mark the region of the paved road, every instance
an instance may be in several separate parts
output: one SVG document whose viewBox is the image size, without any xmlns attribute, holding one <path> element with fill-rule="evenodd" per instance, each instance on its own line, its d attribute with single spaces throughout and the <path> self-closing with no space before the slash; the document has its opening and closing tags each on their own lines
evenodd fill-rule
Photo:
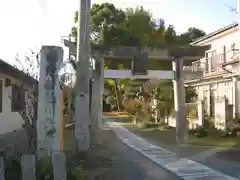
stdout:
<svg viewBox="0 0 240 180">
<path fill-rule="evenodd" d="M 216 160 L 209 162 L 204 165 L 189 159 L 179 157 L 175 154 L 160 147 L 151 144 L 145 140 L 135 135 L 123 127 L 120 126 L 113 122 L 113 119 L 106 118 L 108 119 L 106 122 L 108 125 L 115 133 L 121 141 L 133 149 L 137 151 L 150 159 L 154 162 L 159 165 L 159 168 L 164 168 L 171 172 L 172 172 L 182 179 L 195 180 L 200 179 L 225 180 L 232 180 L 237 179 L 237 175 L 232 174 L 229 172 L 227 173 L 223 171 L 221 173 L 218 165 L 217 167 L 216 164 L 221 164 L 221 162 L 217 162 Z M 223 164 L 223 166 L 227 166 L 227 164 Z M 236 169 L 231 169 L 236 171 Z"/>
<path fill-rule="evenodd" d="M 123 143 L 121 141 L 112 131 L 107 131 L 106 129 L 103 133 L 103 144 L 107 144 L 108 148 L 110 148 L 109 151 L 110 151 L 109 156 L 111 156 L 111 163 L 113 164 L 107 171 L 109 172 L 104 173 L 104 180 L 160 180 L 180 180 L 182 179 L 176 176 L 176 175 L 161 168 L 155 163 L 148 158 L 141 154 L 137 152 Z"/>
</svg>

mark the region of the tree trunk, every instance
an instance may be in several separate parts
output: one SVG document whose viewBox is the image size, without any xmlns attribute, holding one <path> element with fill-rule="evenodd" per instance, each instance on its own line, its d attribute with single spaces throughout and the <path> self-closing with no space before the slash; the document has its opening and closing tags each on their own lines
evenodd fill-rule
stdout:
<svg viewBox="0 0 240 180">
<path fill-rule="evenodd" d="M 144 112 L 144 118 L 145 116 L 144 120 L 145 124 L 149 122 L 150 118 L 149 117 L 148 106 L 149 108 L 149 102 L 144 100 L 143 105 L 144 110 L 143 108 Z"/>
<path fill-rule="evenodd" d="M 118 85 L 118 82 L 115 78 L 114 80 L 114 88 L 117 101 L 117 107 L 118 111 L 121 111 L 121 98 Z"/>
<path fill-rule="evenodd" d="M 158 122 L 163 123 L 161 122 L 162 118 L 161 120 L 161 114 L 160 109 L 157 109 L 157 113 L 156 111 L 157 115 L 156 120 L 158 124 Z"/>
</svg>

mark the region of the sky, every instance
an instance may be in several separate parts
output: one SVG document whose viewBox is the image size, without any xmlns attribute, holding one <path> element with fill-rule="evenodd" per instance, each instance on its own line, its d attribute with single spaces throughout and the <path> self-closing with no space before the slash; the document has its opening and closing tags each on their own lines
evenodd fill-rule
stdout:
<svg viewBox="0 0 240 180">
<path fill-rule="evenodd" d="M 73 24 L 73 16 L 78 7 L 79 0 L 1 0 L 0 3 L 0 58 L 12 64 L 17 53 L 21 56 L 23 55 L 31 49 L 35 51 L 39 50 L 42 45 L 61 45 L 61 37 L 68 35 Z M 113 3 L 118 7 L 123 9 L 132 7 L 133 8 L 142 5 L 145 9 L 150 11 L 154 18 L 163 18 L 167 24 L 172 24 L 178 33 L 184 32 L 190 27 L 196 27 L 202 29 L 208 33 L 218 29 L 231 23 L 236 22 L 237 18 L 236 12 L 231 12 L 229 7 L 236 8 L 237 0 L 92 0 L 91 3 L 96 3 L 109 2 Z"/>
</svg>

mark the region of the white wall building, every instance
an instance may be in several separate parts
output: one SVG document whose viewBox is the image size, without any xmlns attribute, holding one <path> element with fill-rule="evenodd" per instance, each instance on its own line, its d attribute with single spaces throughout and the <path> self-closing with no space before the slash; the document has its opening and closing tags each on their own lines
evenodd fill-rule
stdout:
<svg viewBox="0 0 240 180">
<path fill-rule="evenodd" d="M 240 115 L 240 104 L 239 106 L 240 98 L 240 63 L 239 65 L 240 57 L 239 55 L 240 51 L 240 31 L 239 27 L 237 23 L 235 23 L 200 38 L 191 44 L 201 46 L 206 45 L 211 45 L 211 49 L 205 53 L 205 57 L 200 60 L 196 61 L 192 63 L 193 70 L 203 70 L 203 75 L 201 78 L 188 81 L 185 81 L 186 85 L 191 86 L 196 88 L 198 95 L 198 100 L 204 100 L 206 113 L 207 111 L 209 115 L 214 115 L 214 99 L 224 97 L 224 96 L 228 99 L 229 103 L 233 105 L 233 113 Z"/>
<path fill-rule="evenodd" d="M 26 93 L 28 90 L 32 89 L 34 84 L 37 84 L 37 81 L 9 64 L 0 59 L 0 134 L 11 132 L 15 130 L 21 129 L 24 122 L 18 112 L 20 108 L 24 107 L 25 99 L 27 98 Z"/>
</svg>

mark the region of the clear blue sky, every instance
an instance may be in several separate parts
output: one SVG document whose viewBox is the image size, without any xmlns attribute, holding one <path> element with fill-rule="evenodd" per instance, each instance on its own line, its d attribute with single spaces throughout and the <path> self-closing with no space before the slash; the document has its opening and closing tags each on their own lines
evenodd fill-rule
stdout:
<svg viewBox="0 0 240 180">
<path fill-rule="evenodd" d="M 0 35 L 0 57 L 9 62 L 11 62 L 17 52 L 23 54 L 30 48 L 34 49 L 38 48 L 43 44 L 60 44 L 60 37 L 68 34 L 71 28 L 73 20 L 73 13 L 78 7 L 78 0 L 0 0 L 0 20 L 1 24 Z M 200 28 L 208 32 L 210 32 L 236 21 L 237 13 L 230 12 L 229 8 L 224 5 L 227 4 L 236 9 L 237 0 L 93 0 L 92 3 L 100 2 L 112 2 L 118 7 L 125 8 L 134 7 L 141 5 L 146 9 L 150 10 L 155 18 L 164 18 L 167 24 L 173 24 L 175 27 L 177 32 L 184 32 L 188 27 L 193 26 Z"/>
</svg>

